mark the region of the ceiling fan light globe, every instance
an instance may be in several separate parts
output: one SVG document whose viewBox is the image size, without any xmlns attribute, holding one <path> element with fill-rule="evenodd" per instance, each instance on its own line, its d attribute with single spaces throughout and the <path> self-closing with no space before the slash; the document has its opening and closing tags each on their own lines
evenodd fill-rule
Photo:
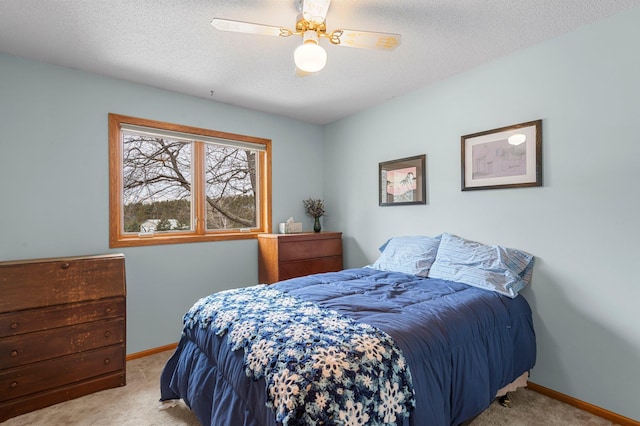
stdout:
<svg viewBox="0 0 640 426">
<path fill-rule="evenodd" d="M 304 43 L 296 48 L 294 52 L 294 60 L 296 67 L 303 71 L 311 73 L 320 71 L 325 67 L 327 60 L 327 53 L 323 48 L 313 41 L 309 41 Z"/>
</svg>

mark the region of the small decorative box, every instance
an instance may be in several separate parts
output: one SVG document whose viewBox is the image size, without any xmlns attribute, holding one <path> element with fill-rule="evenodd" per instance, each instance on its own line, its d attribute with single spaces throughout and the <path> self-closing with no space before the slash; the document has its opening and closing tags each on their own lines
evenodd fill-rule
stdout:
<svg viewBox="0 0 640 426">
<path fill-rule="evenodd" d="M 283 234 L 300 233 L 302 232 L 302 223 L 298 222 L 289 222 L 285 223 L 279 223 L 279 233 Z"/>
</svg>

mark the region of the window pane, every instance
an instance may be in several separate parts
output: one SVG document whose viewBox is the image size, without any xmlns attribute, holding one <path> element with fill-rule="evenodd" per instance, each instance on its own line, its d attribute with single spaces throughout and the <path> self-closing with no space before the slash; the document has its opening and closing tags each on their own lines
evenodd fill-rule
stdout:
<svg viewBox="0 0 640 426">
<path fill-rule="evenodd" d="M 244 228 L 254 228 L 258 227 L 256 210 L 257 192 L 256 168 L 257 151 L 212 144 L 205 144 L 205 182 L 207 223 L 207 230 L 218 230 Z"/>
<path fill-rule="evenodd" d="M 125 233 L 152 232 L 163 233 L 191 231 L 193 227 L 191 203 L 192 185 L 192 144 L 165 138 L 144 136 L 133 133 L 129 134 L 123 132 L 123 177 L 124 229 Z"/>
</svg>

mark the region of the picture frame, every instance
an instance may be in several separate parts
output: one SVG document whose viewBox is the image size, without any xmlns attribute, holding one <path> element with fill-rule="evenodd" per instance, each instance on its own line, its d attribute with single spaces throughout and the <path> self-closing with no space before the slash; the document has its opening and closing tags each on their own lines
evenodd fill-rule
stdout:
<svg viewBox="0 0 640 426">
<path fill-rule="evenodd" d="M 462 136 L 461 141 L 461 191 L 475 190 L 542 186 L 542 119 L 527 122 Z"/>
<path fill-rule="evenodd" d="M 394 160 L 379 163 L 379 206 L 388 206 L 426 204 L 426 154 Z"/>
</svg>

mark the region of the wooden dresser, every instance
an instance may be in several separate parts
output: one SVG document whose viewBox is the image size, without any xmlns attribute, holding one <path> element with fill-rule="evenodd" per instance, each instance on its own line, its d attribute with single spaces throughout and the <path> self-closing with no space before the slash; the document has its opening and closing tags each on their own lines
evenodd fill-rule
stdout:
<svg viewBox="0 0 640 426">
<path fill-rule="evenodd" d="M 259 264 L 259 282 L 268 284 L 287 279 L 306 275 L 325 272 L 338 271 L 343 268 L 342 247 L 342 232 L 322 232 L 320 233 L 281 234 L 264 234 L 258 235 Z"/>
<path fill-rule="evenodd" d="M 125 385 L 125 343 L 126 301 L 124 255 L 119 254 L 91 256 L 0 262 L 0 422 L 18 415 L 97 391 Z"/>
</svg>

